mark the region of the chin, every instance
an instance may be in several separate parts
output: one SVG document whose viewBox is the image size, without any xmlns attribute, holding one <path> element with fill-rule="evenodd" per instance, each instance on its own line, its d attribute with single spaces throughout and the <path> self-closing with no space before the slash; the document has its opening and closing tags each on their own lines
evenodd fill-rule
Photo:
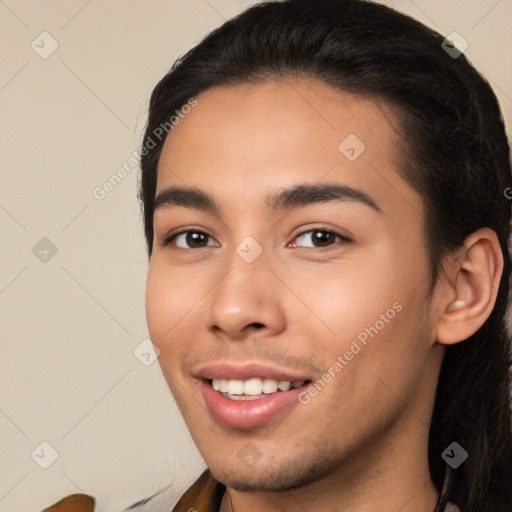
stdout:
<svg viewBox="0 0 512 512">
<path fill-rule="evenodd" d="M 255 492 L 286 492 L 306 486 L 320 480 L 334 471 L 337 465 L 335 461 L 323 459 L 319 455 L 307 464 L 299 458 L 287 461 L 282 461 L 277 467 L 262 466 L 257 469 L 258 463 L 242 472 L 238 461 L 228 468 L 226 464 L 214 463 L 208 466 L 215 479 L 227 487 L 238 491 Z"/>
</svg>

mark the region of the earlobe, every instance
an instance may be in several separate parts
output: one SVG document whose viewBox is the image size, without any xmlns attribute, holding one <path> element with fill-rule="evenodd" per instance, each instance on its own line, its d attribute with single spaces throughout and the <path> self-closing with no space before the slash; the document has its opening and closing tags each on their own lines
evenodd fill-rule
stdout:
<svg viewBox="0 0 512 512">
<path fill-rule="evenodd" d="M 454 276 L 449 287 L 444 294 L 447 299 L 441 298 L 441 313 L 437 323 L 436 336 L 436 342 L 443 344 L 450 345 L 467 339 L 477 331 L 485 322 L 489 316 L 494 306 L 503 269 L 503 255 L 495 232 L 488 228 L 482 228 L 469 236 L 466 240 L 455 261 L 451 262 L 452 272 Z"/>
</svg>

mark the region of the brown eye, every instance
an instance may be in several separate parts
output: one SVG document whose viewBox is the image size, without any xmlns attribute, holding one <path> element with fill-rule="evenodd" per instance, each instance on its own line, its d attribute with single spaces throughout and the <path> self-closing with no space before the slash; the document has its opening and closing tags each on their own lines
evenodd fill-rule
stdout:
<svg viewBox="0 0 512 512">
<path fill-rule="evenodd" d="M 180 248 L 185 249 L 192 249 L 215 245 L 214 243 L 209 244 L 209 240 L 213 241 L 210 236 L 203 232 L 199 231 L 194 231 L 190 230 L 188 231 L 184 231 L 180 233 L 175 234 L 169 237 L 164 241 L 164 245 L 173 244 Z"/>
<path fill-rule="evenodd" d="M 330 246 L 339 241 L 349 242 L 349 239 L 333 231 L 316 229 L 304 232 L 297 236 L 293 244 L 293 246 L 320 248 Z"/>
</svg>

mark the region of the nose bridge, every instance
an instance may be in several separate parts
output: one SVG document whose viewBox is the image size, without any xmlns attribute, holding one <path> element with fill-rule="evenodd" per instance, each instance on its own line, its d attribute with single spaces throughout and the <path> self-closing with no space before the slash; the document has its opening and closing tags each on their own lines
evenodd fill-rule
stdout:
<svg viewBox="0 0 512 512">
<path fill-rule="evenodd" d="M 209 302 L 207 320 L 209 329 L 220 329 L 234 338 L 243 336 L 244 328 L 252 324 L 266 327 L 274 331 L 280 330 L 284 321 L 284 316 L 270 281 L 273 277 L 267 268 L 267 254 L 262 245 L 253 236 L 246 236 L 224 260 L 226 272 L 212 292 Z"/>
<path fill-rule="evenodd" d="M 244 238 L 236 247 L 235 252 L 241 260 L 242 260 L 249 266 L 255 264 L 259 259 L 259 265 L 266 258 L 266 254 L 262 257 L 264 250 L 262 245 L 253 236 L 249 235 Z"/>
<path fill-rule="evenodd" d="M 228 290 L 228 297 L 238 301 L 237 297 L 244 298 L 249 298 L 257 302 L 259 298 L 265 289 L 265 280 L 269 278 L 266 266 L 267 254 L 262 245 L 253 236 L 246 236 L 226 257 L 226 265 L 229 269 L 228 273 L 225 277 L 219 284 L 219 291 L 223 292 Z M 243 302 L 248 304 L 248 299 Z"/>
</svg>

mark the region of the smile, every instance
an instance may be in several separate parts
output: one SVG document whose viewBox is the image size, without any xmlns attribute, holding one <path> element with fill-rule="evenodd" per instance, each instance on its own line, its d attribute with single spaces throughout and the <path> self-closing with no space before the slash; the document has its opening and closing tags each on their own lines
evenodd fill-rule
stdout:
<svg viewBox="0 0 512 512">
<path fill-rule="evenodd" d="M 211 385 L 216 391 L 220 391 L 223 396 L 232 400 L 254 400 L 259 399 L 265 396 L 279 392 L 284 392 L 302 387 L 305 381 L 298 381 L 294 382 L 288 381 L 278 381 L 274 379 L 258 378 L 252 378 L 245 381 L 240 380 L 218 379 L 213 379 Z"/>
<path fill-rule="evenodd" d="M 213 420 L 223 426 L 240 429 L 250 429 L 263 426 L 272 420 L 284 417 L 285 413 L 299 403 L 298 396 L 311 381 L 280 381 L 269 379 L 252 378 L 245 381 L 226 379 L 200 380 L 199 384 L 206 407 Z"/>
</svg>

